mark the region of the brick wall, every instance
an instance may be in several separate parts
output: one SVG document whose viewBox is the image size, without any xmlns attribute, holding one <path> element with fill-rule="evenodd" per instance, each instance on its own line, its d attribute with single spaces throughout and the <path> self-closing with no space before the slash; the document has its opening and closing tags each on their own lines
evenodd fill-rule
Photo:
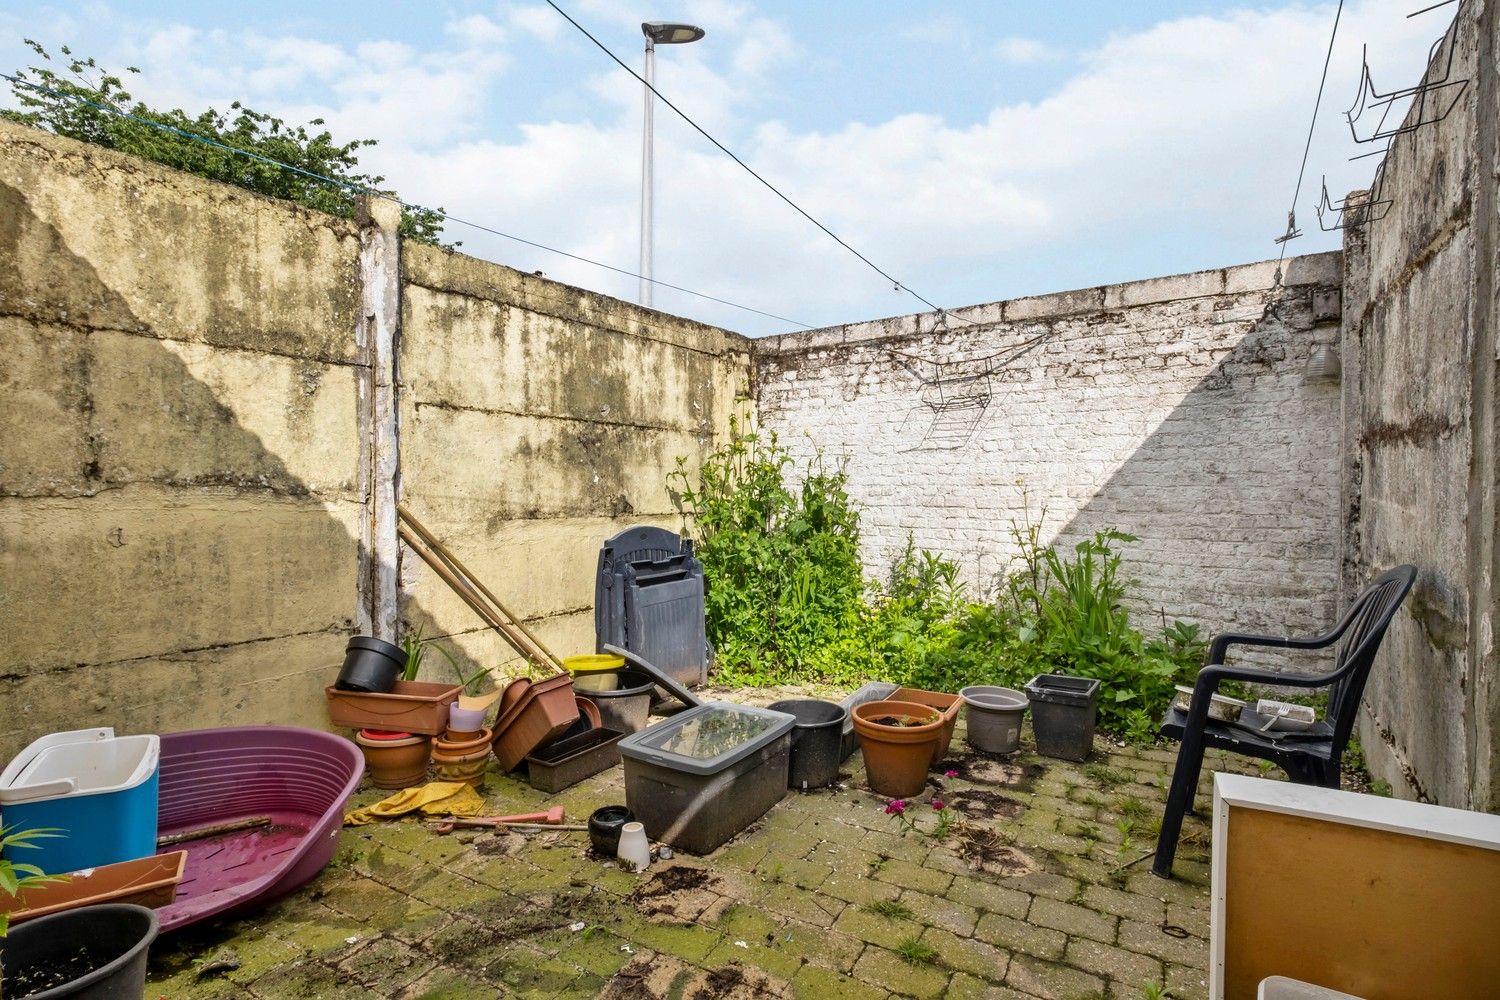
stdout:
<svg viewBox="0 0 1500 1000">
<path fill-rule="evenodd" d="M 929 313 L 756 341 L 758 418 L 799 456 L 849 462 L 852 495 L 862 504 L 866 566 L 883 572 L 908 537 L 959 560 L 973 586 L 985 587 L 1013 558 L 1008 525 L 1046 506 L 1045 537 L 1068 542 L 1110 525 L 1141 537 L 1127 557 L 1147 607 L 1203 623 L 1207 630 L 1307 631 L 1325 625 L 1336 610 L 1339 523 L 1338 388 L 1305 380 L 1305 365 L 1313 345 L 1337 340 L 1337 318 L 1314 324 L 1311 295 L 1340 287 L 1339 253 L 1290 259 L 1278 289 L 1272 262 L 990 304 L 957 311 L 946 323 Z"/>
</svg>

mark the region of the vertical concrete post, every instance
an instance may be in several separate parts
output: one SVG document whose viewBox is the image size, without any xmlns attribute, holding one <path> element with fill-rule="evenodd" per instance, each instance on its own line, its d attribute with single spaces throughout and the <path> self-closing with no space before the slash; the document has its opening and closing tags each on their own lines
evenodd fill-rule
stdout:
<svg viewBox="0 0 1500 1000">
<path fill-rule="evenodd" d="M 400 315 L 399 203 L 389 198 L 362 197 L 357 216 L 360 227 L 359 281 L 361 288 L 361 306 L 356 328 L 356 340 L 365 369 L 360 389 L 361 466 L 361 491 L 366 501 L 361 526 L 358 606 L 356 616 L 360 632 L 395 642 L 398 607 L 399 553 L 396 506 L 400 487 L 397 382 L 397 353 Z"/>
</svg>

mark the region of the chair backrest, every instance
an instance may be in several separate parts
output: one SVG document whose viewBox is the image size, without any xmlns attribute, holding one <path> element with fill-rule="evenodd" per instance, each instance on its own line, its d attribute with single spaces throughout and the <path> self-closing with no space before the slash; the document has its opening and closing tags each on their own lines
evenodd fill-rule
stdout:
<svg viewBox="0 0 1500 1000">
<path fill-rule="evenodd" d="M 1360 702 L 1371 667 L 1391 620 L 1414 584 L 1418 572 L 1414 566 L 1404 564 L 1382 574 L 1357 598 L 1339 627 L 1341 633 L 1336 650 L 1335 669 L 1341 676 L 1330 687 L 1327 717 L 1334 729 L 1334 751 L 1340 753 L 1346 744 L 1355 722 Z"/>
</svg>

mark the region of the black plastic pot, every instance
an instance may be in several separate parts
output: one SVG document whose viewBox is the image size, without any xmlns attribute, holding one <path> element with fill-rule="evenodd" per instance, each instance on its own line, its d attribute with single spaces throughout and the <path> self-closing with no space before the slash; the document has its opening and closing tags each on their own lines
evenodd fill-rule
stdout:
<svg viewBox="0 0 1500 1000">
<path fill-rule="evenodd" d="M 656 684 L 651 677 L 643 672 L 625 668 L 619 672 L 620 688 L 609 691 L 596 691 L 584 690 L 574 687 L 575 694 L 592 701 L 599 711 L 601 719 L 601 727 L 625 734 L 632 734 L 645 728 L 649 717 L 651 697 Z"/>
<path fill-rule="evenodd" d="M 407 661 L 406 653 L 401 647 L 377 638 L 366 636 L 355 636 L 350 639 L 346 647 L 346 656 L 335 686 L 338 690 L 388 693 L 404 671 Z"/>
<path fill-rule="evenodd" d="M 836 780 L 841 759 L 842 729 L 848 711 L 841 705 L 817 699 L 788 699 L 768 705 L 769 710 L 791 714 L 796 720 L 792 733 L 788 780 L 789 788 L 802 790 L 825 787 Z"/>
<path fill-rule="evenodd" d="M 51 1000 L 65 997 L 77 1000 L 139 1000 L 144 995 L 147 953 L 159 930 L 156 912 L 137 905 L 105 904 L 65 911 L 32 920 L 10 928 L 8 935 L 0 940 L 0 962 L 7 996 L 26 996 L 28 1000 Z M 23 993 L 34 974 L 68 968 L 78 964 L 80 974 L 66 983 L 35 993 Z"/>
<path fill-rule="evenodd" d="M 1037 750 L 1042 755 L 1072 761 L 1084 761 L 1091 751 L 1097 716 L 1097 704 L 1101 682 L 1095 679 L 1055 674 L 1041 674 L 1027 683 L 1024 690 L 1029 699 Z"/>
<path fill-rule="evenodd" d="M 622 805 L 600 807 L 592 813 L 588 823 L 591 845 L 598 854 L 611 858 L 615 857 L 622 828 L 626 822 L 634 822 L 634 814 L 626 807 Z"/>
</svg>

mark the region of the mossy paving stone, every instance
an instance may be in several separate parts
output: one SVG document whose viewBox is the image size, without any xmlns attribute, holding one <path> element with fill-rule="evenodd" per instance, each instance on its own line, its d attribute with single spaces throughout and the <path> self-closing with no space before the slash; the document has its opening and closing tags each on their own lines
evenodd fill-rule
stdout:
<svg viewBox="0 0 1500 1000">
<path fill-rule="evenodd" d="M 1040 997 L 1061 998 L 1104 996 L 1105 980 L 1064 965 L 1023 955 L 1014 955 L 1006 974 L 1005 985 Z"/>
<path fill-rule="evenodd" d="M 1160 983 L 1164 964 L 1155 958 L 1078 937 L 1069 940 L 1063 962 L 1078 969 L 1104 975 L 1124 987 L 1137 988 L 1145 981 Z M 1130 989 L 1124 991 L 1128 995 Z"/>
<path fill-rule="evenodd" d="M 782 980 L 790 980 L 804 964 L 801 958 L 772 946 L 767 946 L 762 937 L 759 941 L 740 939 L 731 939 L 726 937 L 704 958 L 702 965 L 716 967 L 734 963 L 739 963 Z M 745 946 L 740 946 L 742 940 Z"/>
<path fill-rule="evenodd" d="M 679 925 L 653 923 L 633 915 L 625 919 L 615 921 L 608 926 L 611 931 L 624 937 L 640 947 L 682 958 L 692 962 L 699 962 L 713 949 L 722 938 L 721 932 L 699 924 Z"/>
<path fill-rule="evenodd" d="M 951 972 L 939 964 L 915 964 L 907 962 L 894 952 L 872 946 L 865 949 L 853 970 L 854 977 L 881 989 L 895 992 L 899 995 L 920 998 L 936 998 L 944 995 Z"/>
<path fill-rule="evenodd" d="M 856 905 L 863 905 L 882 900 L 894 900 L 902 893 L 901 887 L 887 882 L 883 882 L 870 876 L 867 868 L 843 868 L 834 870 L 818 888 L 818 894 L 834 897 Z"/>
<path fill-rule="evenodd" d="M 1003 880 L 992 880 L 988 878 L 958 877 L 944 897 L 960 904 L 971 906 L 984 913 L 997 913 L 1016 918 L 1024 918 L 1031 904 L 1032 896 L 1025 892 L 1012 888 Z"/>
<path fill-rule="evenodd" d="M 382 884 L 401 892 L 407 892 L 431 878 L 440 870 L 403 851 L 383 846 L 371 847 L 363 863 L 367 868 L 371 877 Z"/>
<path fill-rule="evenodd" d="M 748 903 L 783 916 L 823 927 L 829 927 L 848 904 L 839 898 L 810 893 L 785 883 L 769 881 L 753 888 Z"/>
<path fill-rule="evenodd" d="M 732 868 L 747 872 L 754 871 L 767 856 L 771 849 L 771 844 L 769 838 L 741 834 L 703 859 L 717 868 Z"/>
<path fill-rule="evenodd" d="M 276 969 L 257 979 L 250 988 L 256 995 L 273 1000 L 359 1000 L 388 997 L 388 994 L 372 991 L 346 973 L 322 962 L 314 960 L 302 960 Z"/>
<path fill-rule="evenodd" d="M 640 955 L 608 981 L 599 996 L 608 1000 L 757 1000 L 761 998 L 786 998 L 791 996 L 789 985 L 760 971 L 734 962 L 706 968 L 699 968 L 669 956 L 646 952 Z"/>
<path fill-rule="evenodd" d="M 1011 957 L 1009 952 L 977 940 L 958 936 L 940 928 L 927 927 L 920 938 L 937 953 L 937 962 L 946 967 L 995 982 L 1003 982 Z"/>
<path fill-rule="evenodd" d="M 1044 1000 L 1031 994 L 1018 991 L 1006 986 L 998 985 L 962 972 L 954 974 L 950 981 L 945 1000 Z M 1135 994 L 1125 993 L 1121 997 L 1133 1000 Z"/>
<path fill-rule="evenodd" d="M 1161 899 L 1100 885 L 1089 885 L 1084 888 L 1081 900 L 1082 904 L 1096 910 L 1149 923 L 1161 923 L 1166 907 Z"/>
<path fill-rule="evenodd" d="M 982 916 L 974 933 L 974 937 L 986 943 L 1012 951 L 1047 959 L 1058 959 L 1062 957 L 1066 943 L 1066 935 L 1059 931 L 1034 925 L 1021 920 L 994 913 Z"/>
<path fill-rule="evenodd" d="M 496 1000 L 498 991 L 495 985 L 473 979 L 460 970 L 443 967 L 438 967 L 410 985 L 397 996 L 397 1000 Z"/>
<path fill-rule="evenodd" d="M 631 954 L 622 949 L 630 944 L 624 938 L 600 925 L 587 925 L 584 929 L 575 932 L 568 928 L 547 932 L 529 939 L 531 945 L 541 951 L 592 974 L 608 978 L 629 962 Z"/>
<path fill-rule="evenodd" d="M 780 930 L 786 921 L 754 906 L 740 903 L 735 903 L 725 910 L 714 923 L 728 938 L 752 940 L 764 939 Z"/>
<path fill-rule="evenodd" d="M 975 907 L 954 901 L 950 898 L 932 895 L 914 890 L 904 890 L 898 900 L 913 912 L 915 920 L 923 925 L 939 927 L 962 937 L 971 936 L 980 918 L 980 913 Z"/>
<path fill-rule="evenodd" d="M 808 963 L 846 973 L 850 971 L 866 946 L 865 942 L 854 936 L 797 921 L 790 921 L 778 931 L 772 947 L 797 957 Z"/>
<path fill-rule="evenodd" d="M 416 899 L 446 912 L 455 913 L 502 895 L 493 887 L 441 869 L 430 879 L 413 887 L 409 892 Z"/>
<path fill-rule="evenodd" d="M 939 871 L 906 861 L 899 858 L 893 858 L 872 875 L 876 879 L 886 883 L 939 895 L 945 893 L 952 883 L 954 876 L 946 872 Z"/>
<path fill-rule="evenodd" d="M 834 930 L 880 947 L 893 948 L 903 940 L 918 937 L 923 929 L 921 924 L 908 919 L 888 917 L 850 905 L 840 916 L 834 925 Z"/>
<path fill-rule="evenodd" d="M 514 948 L 497 962 L 492 964 L 486 971 L 490 977 L 498 979 L 508 990 L 521 997 L 549 998 L 572 994 L 572 990 L 584 974 L 576 967 L 523 945 Z M 596 988 L 584 995 L 593 995 L 598 992 Z"/>
<path fill-rule="evenodd" d="M 363 922 L 348 917 L 320 904 L 300 905 L 295 915 L 283 915 L 265 925 L 270 934 L 307 951 L 311 956 L 334 963 L 371 936 L 368 929 Z"/>
<path fill-rule="evenodd" d="M 430 904 L 371 880 L 365 880 L 343 886 L 320 897 L 321 903 L 373 929 L 390 930 L 403 926 L 410 920 L 441 912 Z"/>
<path fill-rule="evenodd" d="M 888 992 L 840 973 L 812 965 L 804 965 L 791 980 L 792 995 L 800 1000 L 870 1000 L 891 996 Z"/>
<path fill-rule="evenodd" d="M 372 989 L 386 996 L 393 996 L 436 966 L 436 961 L 402 942 L 388 938 L 378 938 L 339 963 L 338 968 Z"/>
</svg>

